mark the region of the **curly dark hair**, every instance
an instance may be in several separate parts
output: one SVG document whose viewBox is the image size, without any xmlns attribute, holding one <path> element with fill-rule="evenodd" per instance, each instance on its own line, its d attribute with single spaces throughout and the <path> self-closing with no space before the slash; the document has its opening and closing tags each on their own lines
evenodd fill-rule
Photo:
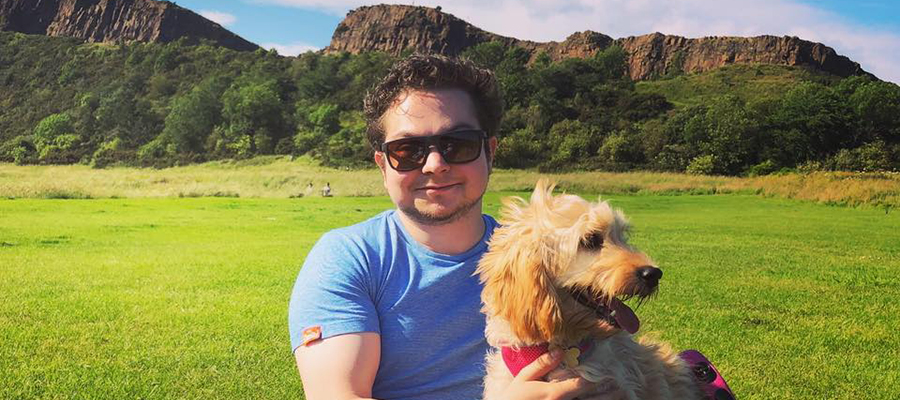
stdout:
<svg viewBox="0 0 900 400">
<path fill-rule="evenodd" d="M 415 54 L 392 66 L 385 77 L 367 93 L 364 102 L 364 112 L 367 125 L 367 134 L 369 142 L 377 152 L 386 138 L 381 119 L 387 110 L 397 101 L 399 96 L 407 90 L 460 89 L 469 94 L 476 110 L 476 116 L 481 128 L 489 137 L 496 136 L 503 113 L 503 104 L 497 81 L 492 71 L 477 66 L 469 61 L 437 55 L 427 55 Z"/>
</svg>

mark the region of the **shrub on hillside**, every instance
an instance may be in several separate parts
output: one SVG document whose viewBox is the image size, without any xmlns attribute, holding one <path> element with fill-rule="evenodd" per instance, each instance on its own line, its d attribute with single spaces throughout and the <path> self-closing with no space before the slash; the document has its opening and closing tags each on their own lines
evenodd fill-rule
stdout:
<svg viewBox="0 0 900 400">
<path fill-rule="evenodd" d="M 751 167 L 746 171 L 746 175 L 751 177 L 767 175 L 771 174 L 778 170 L 778 165 L 774 161 L 770 160 L 766 160 Z"/>
<path fill-rule="evenodd" d="M 704 155 L 696 157 L 690 162 L 685 171 L 686 173 L 694 175 L 711 175 L 715 172 L 716 157 L 712 155 Z"/>
<path fill-rule="evenodd" d="M 841 149 L 832 157 L 828 160 L 827 165 L 831 170 L 872 172 L 879 171 L 887 171 L 893 169 L 891 152 L 884 142 L 878 141 L 869 143 L 854 149 Z"/>
</svg>

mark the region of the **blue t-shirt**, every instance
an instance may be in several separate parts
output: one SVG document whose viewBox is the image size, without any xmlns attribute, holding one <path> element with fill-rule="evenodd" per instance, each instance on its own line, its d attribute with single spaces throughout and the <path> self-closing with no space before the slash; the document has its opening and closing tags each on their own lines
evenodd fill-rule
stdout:
<svg viewBox="0 0 900 400">
<path fill-rule="evenodd" d="M 485 317 L 480 312 L 481 284 L 474 272 L 497 222 L 489 216 L 483 215 L 486 228 L 482 239 L 465 253 L 454 255 L 434 253 L 415 241 L 404 229 L 395 210 L 389 210 L 361 223 L 325 233 L 309 253 L 295 283 L 289 307 L 289 325 L 292 350 L 301 345 L 304 329 L 320 326 L 322 339 L 348 333 L 378 332 L 381 340 L 381 359 L 372 390 L 376 399 L 408 399 L 425 400 L 481 398 L 485 355 L 489 347 L 484 338 Z"/>
</svg>

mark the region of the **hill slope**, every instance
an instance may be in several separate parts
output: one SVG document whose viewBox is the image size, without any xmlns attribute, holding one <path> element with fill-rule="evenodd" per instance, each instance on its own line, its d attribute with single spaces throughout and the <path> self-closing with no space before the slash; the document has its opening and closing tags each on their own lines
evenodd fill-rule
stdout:
<svg viewBox="0 0 900 400">
<path fill-rule="evenodd" d="M 79 38 L 88 42 L 170 42 L 183 38 L 193 43 L 204 39 L 221 46 L 237 50 L 254 51 L 258 46 L 191 11 L 167 1 L 139 0 L 116 1 L 112 0 L 0 0 L 0 30 L 42 35 Z"/>
</svg>

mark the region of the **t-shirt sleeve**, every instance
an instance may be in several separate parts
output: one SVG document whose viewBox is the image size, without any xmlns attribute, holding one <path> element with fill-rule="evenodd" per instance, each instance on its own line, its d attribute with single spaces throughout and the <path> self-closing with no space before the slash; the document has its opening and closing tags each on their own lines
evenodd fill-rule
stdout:
<svg viewBox="0 0 900 400">
<path fill-rule="evenodd" d="M 343 334 L 365 332 L 380 332 L 377 312 L 371 295 L 370 272 L 364 249 L 351 239 L 336 232 L 329 232 L 320 239 L 308 254 L 295 282 L 289 305 L 288 320 L 292 350 L 296 350 L 307 339 L 319 337 L 323 339 Z"/>
</svg>

